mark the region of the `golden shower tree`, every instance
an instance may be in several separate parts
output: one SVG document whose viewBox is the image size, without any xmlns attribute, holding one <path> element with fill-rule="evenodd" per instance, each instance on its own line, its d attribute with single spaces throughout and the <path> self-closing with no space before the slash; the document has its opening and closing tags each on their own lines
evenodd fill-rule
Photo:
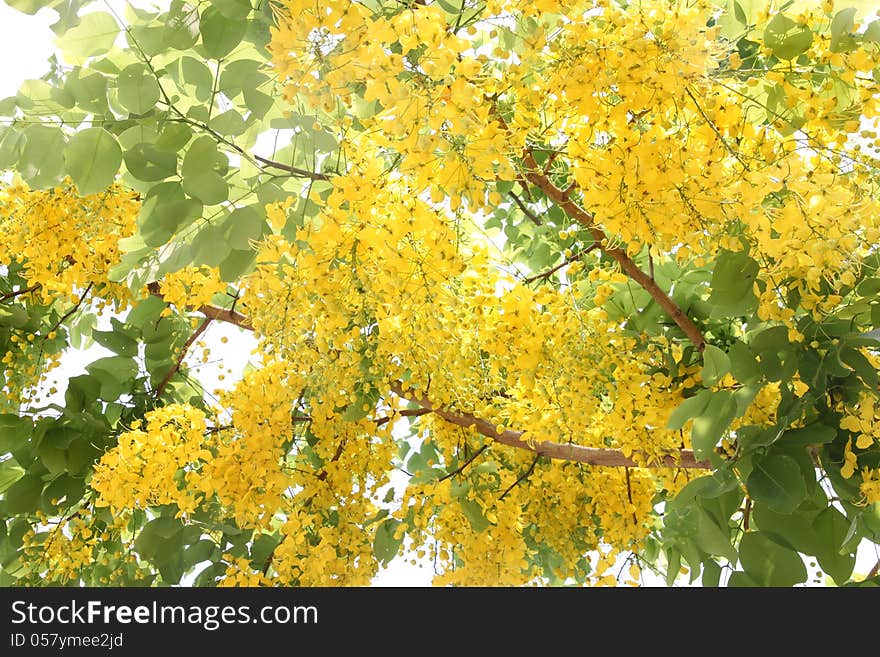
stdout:
<svg viewBox="0 0 880 657">
<path fill-rule="evenodd" d="M 0 199 L 0 559 L 2 584 L 364 585 L 399 554 L 431 565 L 437 585 L 638 584 L 648 572 L 709 585 L 877 584 L 876 571 L 853 573 L 857 546 L 880 539 L 880 278 L 877 135 L 880 23 L 865 3 L 674 0 L 436 0 L 213 0 L 116 13 L 102 2 L 5 0 L 24 12 L 55 6 L 58 55 L 46 75 L 0 103 L 0 167 L 9 171 Z M 254 335 L 259 346 L 234 386 L 209 390 L 196 369 L 207 330 L 224 321 Z M 65 352 L 94 342 L 108 350 L 80 375 L 52 383 Z"/>
</svg>

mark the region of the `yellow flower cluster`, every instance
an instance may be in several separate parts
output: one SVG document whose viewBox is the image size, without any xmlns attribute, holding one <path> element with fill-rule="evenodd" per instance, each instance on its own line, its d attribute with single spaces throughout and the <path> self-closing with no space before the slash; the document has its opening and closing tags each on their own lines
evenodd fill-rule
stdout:
<svg viewBox="0 0 880 657">
<path fill-rule="evenodd" d="M 163 299 L 182 313 L 189 308 L 197 308 L 203 305 L 210 305 L 215 294 L 222 293 L 227 290 L 227 284 L 220 279 L 219 270 L 215 267 L 203 266 L 190 266 L 165 275 L 160 282 L 160 288 Z M 170 308 L 165 308 L 164 315 L 172 312 Z"/>
<path fill-rule="evenodd" d="M 176 503 L 180 516 L 195 511 L 205 490 L 201 484 L 201 466 L 213 458 L 210 447 L 210 437 L 206 438 L 206 418 L 202 411 L 185 405 L 173 404 L 147 412 L 145 428 L 141 428 L 139 422 L 128 431 L 120 435 L 117 446 L 104 454 L 95 468 L 89 485 L 99 494 L 94 505 L 98 507 L 108 506 L 113 511 Z"/>
<path fill-rule="evenodd" d="M 12 185 L 0 190 L 0 262 L 22 262 L 25 266 L 25 277 L 30 285 L 40 285 L 36 293 L 46 304 L 60 298 L 75 302 L 89 285 L 104 299 L 124 307 L 132 297 L 128 287 L 108 281 L 108 270 L 119 261 L 119 240 L 134 234 L 140 206 L 135 193 L 116 185 L 101 193 L 90 196 L 78 196 L 72 186 L 43 190 L 31 190 L 22 185 Z"/>
<path fill-rule="evenodd" d="M 130 552 L 134 537 L 126 533 L 126 526 L 129 521 L 128 514 L 117 515 L 102 529 L 97 528 L 96 515 L 88 508 L 84 508 L 66 517 L 58 519 L 50 529 L 37 533 L 32 529 L 23 536 L 23 564 L 32 571 L 34 577 L 55 585 L 68 585 L 79 582 L 94 586 L 117 585 L 137 570 L 137 558 Z M 42 514 L 38 514 L 40 521 L 45 524 L 50 520 Z"/>
<path fill-rule="evenodd" d="M 365 385 L 382 392 L 397 380 L 415 396 L 427 394 L 432 402 L 475 414 L 501 427 L 528 428 L 527 438 L 619 449 L 641 463 L 653 462 L 682 448 L 682 435 L 664 428 L 669 414 L 682 400 L 680 386 L 656 371 L 670 345 L 661 340 L 646 346 L 622 334 L 600 309 L 580 308 L 567 293 L 546 285 L 532 290 L 505 273 L 480 244 L 455 243 L 453 218 L 423 202 L 401 182 L 383 178 L 374 164 L 362 161 L 349 175 L 338 179 L 319 215 L 300 227 L 295 244 L 274 235 L 260 247 L 257 271 L 245 281 L 249 315 L 267 353 L 283 359 L 283 371 L 297 382 L 284 388 L 281 373 L 261 375 L 245 388 L 253 419 L 274 417 L 262 404 L 274 385 L 288 404 L 301 388 L 309 406 L 310 428 L 320 468 L 299 457 L 291 481 L 302 487 L 292 502 L 274 564 L 284 581 L 341 582 L 344 561 L 369 552 L 369 534 L 355 529 L 369 514 L 368 496 L 352 488 L 352 468 L 357 467 L 359 488 L 373 478 L 382 483 L 392 458 L 389 422 L 378 428 L 369 419 L 381 419 L 398 405 L 394 399 L 371 396 Z M 552 574 L 562 579 L 587 570 L 581 556 L 598 544 L 599 537 L 630 550 L 651 530 L 654 494 L 683 485 L 652 473 L 541 463 L 523 483 L 515 480 L 530 467 L 530 454 L 499 446 L 492 449 L 501 467 L 466 472 L 467 492 L 453 479 L 410 487 L 398 516 L 416 542 L 426 541 L 445 571 L 440 583 L 526 583 L 543 574 L 530 568 L 526 557 L 548 549 L 574 570 Z M 418 419 L 418 427 L 439 452 L 439 465 L 459 460 L 469 433 L 433 416 Z M 309 502 L 353 519 L 328 529 L 314 520 Z M 479 512 L 489 523 L 483 532 L 474 531 L 468 514 Z M 282 207 L 270 209 L 277 222 L 283 221 Z M 245 433 L 260 432 L 249 419 Z M 342 414 L 366 418 L 346 422 Z"/>
</svg>

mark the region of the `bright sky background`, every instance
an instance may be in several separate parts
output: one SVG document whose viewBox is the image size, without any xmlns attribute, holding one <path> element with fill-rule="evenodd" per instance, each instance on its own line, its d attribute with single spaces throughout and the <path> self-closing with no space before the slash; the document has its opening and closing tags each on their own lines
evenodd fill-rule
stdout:
<svg viewBox="0 0 880 657">
<path fill-rule="evenodd" d="M 25 15 L 8 7 L 0 1 L 0 61 L 8 63 L 0 69 L 0 99 L 14 95 L 23 80 L 41 77 L 47 70 L 47 59 L 54 51 L 53 41 L 54 35 L 49 26 L 56 18 L 56 13 L 44 8 L 34 16 Z M 256 343 L 248 336 L 242 337 L 240 330 L 221 322 L 213 322 L 203 336 L 206 347 L 210 348 L 212 357 L 207 364 L 195 366 L 202 355 L 200 350 L 193 350 L 187 361 L 193 366 L 190 371 L 196 373 L 209 392 L 218 387 L 230 387 L 236 380 L 235 373 L 241 371 Z M 390 568 L 381 571 L 374 581 L 375 586 L 429 586 L 433 574 L 430 565 L 412 565 L 408 558 L 397 557 Z M 56 397 L 63 404 L 63 386 L 67 379 L 85 372 L 84 366 L 94 360 L 111 353 L 98 346 L 94 346 L 85 351 L 75 353 L 64 359 L 62 367 L 57 370 L 61 390 Z M 872 545 L 865 543 L 860 551 L 855 572 L 866 573 L 878 559 L 877 549 Z M 125 3 L 119 0 L 106 0 L 106 3 L 95 3 L 93 10 L 100 10 L 110 4 L 121 16 Z M 664 585 L 646 571 L 646 584 L 658 586 Z M 222 372 L 213 355 L 221 355 L 228 370 Z M 133 3 L 139 6 L 167 5 L 167 2 L 141 2 Z M 109 317 L 105 317 L 106 323 L 101 329 L 110 329 Z M 220 343 L 223 336 L 230 338 L 227 344 Z M 222 381 L 217 377 L 225 372 L 225 377 Z"/>
</svg>

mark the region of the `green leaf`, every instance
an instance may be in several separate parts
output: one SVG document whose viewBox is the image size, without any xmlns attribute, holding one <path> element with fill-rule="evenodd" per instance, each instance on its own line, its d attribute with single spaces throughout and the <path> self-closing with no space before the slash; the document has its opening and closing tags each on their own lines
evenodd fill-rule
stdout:
<svg viewBox="0 0 880 657">
<path fill-rule="evenodd" d="M 173 0 L 165 21 L 166 42 L 170 47 L 179 50 L 186 50 L 190 48 L 196 43 L 199 33 L 199 17 L 198 8 L 193 4 L 179 0 Z"/>
<path fill-rule="evenodd" d="M 80 194 L 85 195 L 95 194 L 104 190 L 112 183 L 122 161 L 122 150 L 115 136 L 102 128 L 95 127 L 80 131 L 72 137 L 65 148 L 64 155 L 68 171 Z"/>
<path fill-rule="evenodd" d="M 92 338 L 100 345 L 121 356 L 128 357 L 133 357 L 137 356 L 138 350 L 138 344 L 136 340 L 118 330 L 111 331 L 92 331 Z"/>
<path fill-rule="evenodd" d="M 712 397 L 712 391 L 707 390 L 703 390 L 693 396 L 683 401 L 670 415 L 666 428 L 676 430 L 683 428 L 687 421 L 695 417 L 702 415 L 709 403 Z"/>
<path fill-rule="evenodd" d="M 485 516 L 482 508 L 477 501 L 462 496 L 457 500 L 460 506 L 474 531 L 479 533 L 485 530 L 491 524 Z"/>
<path fill-rule="evenodd" d="M 202 539 L 191 545 L 186 549 L 184 557 L 184 562 L 187 568 L 195 566 L 202 562 L 211 560 L 217 556 L 218 550 L 217 546 L 212 540 Z"/>
<path fill-rule="evenodd" d="M 250 13 L 252 8 L 250 0 L 212 0 L 211 4 L 214 6 L 226 17 L 233 20 L 239 20 L 247 17 Z"/>
<path fill-rule="evenodd" d="M 193 86 L 195 90 L 195 98 L 203 102 L 208 101 L 211 96 L 214 84 L 214 76 L 210 68 L 202 62 L 190 56 L 184 56 L 179 60 L 178 82 L 183 82 Z"/>
<path fill-rule="evenodd" d="M 107 78 L 101 73 L 87 69 L 77 68 L 68 75 L 63 88 L 72 95 L 78 107 L 87 111 L 98 113 L 109 113 L 107 95 Z"/>
<path fill-rule="evenodd" d="M 196 200 L 186 198 L 180 184 L 176 182 L 166 182 L 155 186 L 148 193 L 142 205 L 138 220 L 143 238 L 148 246 L 158 246 L 164 244 L 176 232 L 189 224 L 201 215 L 203 206 Z"/>
<path fill-rule="evenodd" d="M 700 507 L 696 507 L 698 521 L 696 533 L 693 538 L 699 548 L 709 555 L 716 556 L 722 556 L 732 563 L 736 563 L 737 555 L 730 542 L 730 532 L 725 528 L 719 527 L 709 513 Z"/>
<path fill-rule="evenodd" d="M 5 491 L 25 474 L 25 470 L 12 458 L 0 462 L 0 494 Z M 5 528 L 5 523 L 0 520 L 0 532 Z"/>
<path fill-rule="evenodd" d="M 246 206 L 234 210 L 228 217 L 228 239 L 232 248 L 242 250 L 251 249 L 251 241 L 260 239 L 270 231 L 269 227 L 260 208 L 256 206 Z"/>
<path fill-rule="evenodd" d="M 25 475 L 9 487 L 4 494 L 4 502 L 5 512 L 10 515 L 29 513 L 35 511 L 40 503 L 40 499 L 44 484 L 41 477 L 36 475 Z"/>
<path fill-rule="evenodd" d="M 138 373 L 138 366 L 134 359 L 121 356 L 113 356 L 99 359 L 93 362 L 86 367 L 87 372 L 99 380 L 101 385 L 100 392 L 101 398 L 107 400 L 115 400 L 118 396 L 132 387 L 132 382 Z"/>
<path fill-rule="evenodd" d="M 837 429 L 820 423 L 816 423 L 803 427 L 784 431 L 782 438 L 782 442 L 787 445 L 811 445 L 828 443 L 834 440 L 837 435 Z"/>
<path fill-rule="evenodd" d="M 801 469 L 795 460 L 788 456 L 782 455 L 773 455 L 754 461 L 753 469 L 747 480 L 747 487 L 749 494 L 755 501 L 766 504 L 770 509 L 782 514 L 788 514 L 794 511 L 807 495 L 806 487 Z"/>
<path fill-rule="evenodd" d="M 230 53 L 241 41 L 247 31 L 247 21 L 230 19 L 225 16 L 215 7 L 209 7 L 201 15 L 200 31 L 203 45 L 209 57 L 216 59 L 221 59 Z"/>
<path fill-rule="evenodd" d="M 377 526 L 375 537 L 374 536 L 373 551 L 374 555 L 383 565 L 387 565 L 397 554 L 401 545 L 403 538 L 395 538 L 395 534 L 400 522 L 392 518 L 386 518 L 382 523 Z"/>
<path fill-rule="evenodd" d="M 28 323 L 30 317 L 26 309 L 18 304 L 7 306 L 0 306 L 0 327 L 5 327 L 22 328 Z"/>
<path fill-rule="evenodd" d="M 183 528 L 180 520 L 169 516 L 163 516 L 149 521 L 140 532 L 135 542 L 135 547 L 140 554 L 146 558 L 151 559 L 163 551 L 165 542 L 179 535 Z"/>
<path fill-rule="evenodd" d="M 721 571 L 720 565 L 712 559 L 705 559 L 703 562 L 703 570 L 701 578 L 701 586 L 714 588 L 719 586 Z"/>
<path fill-rule="evenodd" d="M 60 128 L 35 125 L 30 125 L 23 131 L 26 139 L 17 168 L 18 172 L 30 187 L 40 189 L 52 186 L 59 182 L 63 173 L 64 163 L 65 138 Z"/>
<path fill-rule="evenodd" d="M 231 109 L 214 117 L 209 123 L 210 128 L 220 134 L 226 136 L 236 136 L 242 134 L 248 128 L 240 113 L 233 109 Z"/>
<path fill-rule="evenodd" d="M 853 31 L 857 8 L 849 7 L 838 12 L 832 20 L 830 28 L 831 36 L 830 50 L 833 52 L 843 52 L 855 49 L 858 45 L 856 38 L 852 33 Z"/>
<path fill-rule="evenodd" d="M 740 544 L 740 558 L 744 571 L 758 586 L 773 587 L 789 587 L 805 581 L 807 577 L 806 567 L 797 553 L 779 545 L 770 539 L 761 532 L 747 532 L 743 537 Z"/>
<path fill-rule="evenodd" d="M 740 382 L 745 384 L 750 383 L 760 378 L 761 372 L 754 355 L 748 345 L 737 339 L 731 346 L 728 353 L 730 364 L 730 370 L 735 379 Z"/>
<path fill-rule="evenodd" d="M 840 360 L 853 369 L 856 373 L 869 388 L 876 389 L 880 384 L 877 371 L 864 355 L 858 350 L 851 347 L 847 347 L 840 350 Z"/>
<path fill-rule="evenodd" d="M 104 12 L 94 12 L 82 16 L 80 23 L 55 40 L 56 45 L 61 49 L 67 61 L 73 64 L 82 64 L 90 57 L 108 52 L 113 46 L 120 29 L 116 20 L 111 14 Z"/>
<path fill-rule="evenodd" d="M 812 43 L 812 31 L 805 25 L 797 23 L 783 14 L 776 14 L 766 27 L 764 34 L 764 45 L 771 49 L 776 57 L 786 60 L 790 60 L 807 51 Z"/>
<path fill-rule="evenodd" d="M 359 391 L 357 399 L 348 405 L 342 416 L 343 420 L 349 422 L 357 421 L 367 416 L 374 408 L 380 396 L 378 389 L 372 387 L 365 391 Z"/>
<path fill-rule="evenodd" d="M 152 74 L 144 64 L 136 63 L 128 66 L 120 72 L 118 79 L 118 97 L 121 104 L 133 114 L 143 114 L 154 107 L 160 96 L 160 89 L 158 83 Z"/>
<path fill-rule="evenodd" d="M 177 157 L 175 153 L 161 150 L 151 143 L 139 143 L 126 151 L 124 157 L 127 169 L 137 179 L 146 182 L 156 182 L 177 174 Z"/>
<path fill-rule="evenodd" d="M 712 317 L 735 316 L 746 314 L 756 305 L 756 299 L 753 291 L 754 283 L 759 268 L 757 263 L 744 252 L 738 252 L 722 251 L 715 264 L 711 281 L 711 293 L 707 302 L 715 306 L 712 312 Z"/>
<path fill-rule="evenodd" d="M 67 468 L 67 462 L 66 451 L 57 447 L 52 446 L 44 442 L 39 445 L 38 452 L 39 458 L 48 471 L 53 475 L 63 473 Z"/>
<path fill-rule="evenodd" d="M 702 381 L 704 385 L 709 386 L 713 385 L 719 381 L 730 369 L 730 359 L 724 351 L 715 345 L 707 344 L 704 350 L 703 355 Z"/>
<path fill-rule="evenodd" d="M 838 585 L 844 584 L 851 576 L 856 560 L 855 554 L 850 553 L 840 553 L 849 529 L 850 521 L 836 508 L 829 506 L 817 515 L 812 526 L 817 538 L 815 555 L 823 571 L 830 575 Z"/>
<path fill-rule="evenodd" d="M 267 112 L 271 109 L 275 102 L 273 97 L 255 89 L 247 86 L 244 90 L 244 97 L 245 103 L 252 115 L 258 118 L 263 118 Z"/>
<path fill-rule="evenodd" d="M 225 282 L 234 282 L 251 270 L 256 260 L 256 251 L 252 249 L 244 250 L 233 249 L 228 254 L 221 262 L 219 266 L 220 276 L 221 280 Z"/>
<path fill-rule="evenodd" d="M 243 92 L 244 88 L 254 88 L 254 81 L 259 79 L 264 76 L 256 74 L 262 64 L 258 60 L 243 59 L 231 62 L 225 66 L 220 76 L 219 85 L 224 94 L 231 99 Z"/>
<path fill-rule="evenodd" d="M 781 544 L 793 550 L 807 554 L 814 554 L 817 542 L 817 537 L 812 527 L 813 520 L 816 515 L 815 511 L 805 510 L 803 505 L 790 514 L 778 514 L 763 503 L 755 503 L 752 513 L 753 524 L 766 535 Z"/>
<path fill-rule="evenodd" d="M 713 392 L 708 405 L 702 414 L 693 421 L 691 434 L 695 457 L 699 459 L 708 459 L 713 452 L 715 446 L 722 437 L 736 414 L 737 409 L 736 398 L 728 391 L 722 390 Z"/>
<path fill-rule="evenodd" d="M 191 243 L 193 260 L 194 264 L 203 264 L 211 266 L 217 266 L 227 258 L 231 251 L 226 234 L 226 227 L 221 224 L 213 224 L 201 229 Z"/>
<path fill-rule="evenodd" d="M 876 44 L 880 44 L 880 20 L 873 20 L 868 26 L 863 34 L 863 41 Z"/>
<path fill-rule="evenodd" d="M 26 141 L 24 134 L 16 129 L 8 128 L 2 128 L 2 138 L 0 138 L 0 169 L 6 169 L 16 164 L 19 160 Z"/>
<path fill-rule="evenodd" d="M 216 143 L 211 136 L 202 136 L 192 143 L 186 154 L 181 169 L 181 174 L 183 178 L 183 190 L 189 195 L 201 201 L 206 205 L 214 205 L 228 199 L 228 186 L 219 171 L 225 172 L 228 167 L 228 161 L 225 155 L 219 152 Z"/>
</svg>

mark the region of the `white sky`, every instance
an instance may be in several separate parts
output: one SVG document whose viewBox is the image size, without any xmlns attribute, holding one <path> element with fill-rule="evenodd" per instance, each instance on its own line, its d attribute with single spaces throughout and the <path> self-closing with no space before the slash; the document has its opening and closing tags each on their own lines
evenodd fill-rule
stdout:
<svg viewBox="0 0 880 657">
<path fill-rule="evenodd" d="M 48 26 L 55 21 L 54 11 L 42 9 L 33 17 L 15 11 L 0 1 L 0 60 L 8 64 L 0 68 L 0 99 L 15 94 L 22 80 L 41 77 L 47 70 L 46 61 L 53 51 L 53 34 Z M 238 329 L 215 321 L 204 334 L 205 345 L 211 348 L 212 355 L 221 355 L 233 372 L 240 372 L 253 348 L 253 340 L 238 338 Z M 398 557 L 389 568 L 381 571 L 374 581 L 375 586 L 429 586 L 433 574 L 430 565 L 418 566 L 410 564 L 409 559 Z M 95 346 L 84 352 L 80 352 L 65 360 L 62 368 L 58 370 L 62 385 L 68 378 L 84 372 L 84 366 L 95 359 L 110 354 L 100 347 Z M 198 373 L 209 391 L 221 384 L 216 377 L 221 371 L 216 363 L 191 370 Z M 878 559 L 875 547 L 866 543 L 860 551 L 856 571 L 865 573 Z M 125 3 L 118 0 L 110 0 L 107 4 L 111 5 L 121 14 Z M 223 387 L 231 385 L 236 378 L 227 374 L 227 378 L 222 383 Z M 201 352 L 194 350 L 188 362 L 194 363 Z M 141 6 L 155 6 L 158 2 L 135 2 Z M 222 335 L 230 339 L 225 345 L 220 342 Z M 650 580 L 649 585 L 663 585 L 658 581 Z M 109 329 L 109 317 L 105 325 L 100 328 Z M 63 404 L 63 388 L 58 396 Z M 100 9 L 102 3 L 96 3 L 95 9 Z"/>
</svg>

